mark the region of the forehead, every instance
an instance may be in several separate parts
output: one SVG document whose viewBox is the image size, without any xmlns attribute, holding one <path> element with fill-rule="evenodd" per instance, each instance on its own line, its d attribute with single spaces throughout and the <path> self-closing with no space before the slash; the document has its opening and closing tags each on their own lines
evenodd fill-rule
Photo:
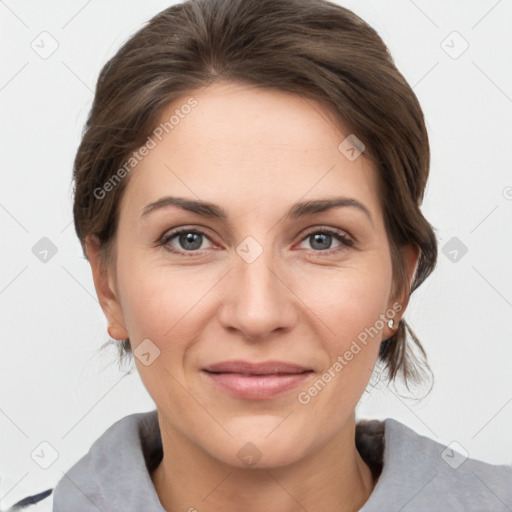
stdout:
<svg viewBox="0 0 512 512">
<path fill-rule="evenodd" d="M 295 202 L 300 199 L 327 198 L 331 196 L 349 195 L 365 201 L 369 209 L 378 210 L 375 169 L 363 155 L 352 161 L 338 148 L 350 133 L 345 133 L 336 125 L 330 112 L 316 101 L 275 89 L 266 89 L 244 84 L 222 83 L 194 91 L 175 100 L 164 109 L 157 124 L 161 134 L 159 138 L 152 135 L 155 145 L 134 169 L 123 201 L 135 202 L 137 209 L 165 194 L 195 197 L 226 205 L 226 209 L 239 207 L 256 208 Z"/>
</svg>

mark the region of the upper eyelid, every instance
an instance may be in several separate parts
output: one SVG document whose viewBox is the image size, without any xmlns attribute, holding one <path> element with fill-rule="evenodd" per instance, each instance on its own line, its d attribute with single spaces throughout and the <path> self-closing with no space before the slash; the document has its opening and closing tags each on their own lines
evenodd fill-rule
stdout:
<svg viewBox="0 0 512 512">
<path fill-rule="evenodd" d="M 331 231 L 339 235 L 345 236 L 355 241 L 355 239 L 348 231 L 344 229 L 327 226 L 321 226 L 323 225 L 319 226 L 315 226 L 311 228 L 307 228 L 306 232 L 302 235 L 302 239 L 303 238 L 317 232 L 327 231 Z"/>
<path fill-rule="evenodd" d="M 197 228 L 195 227 L 189 227 L 179 227 L 165 231 L 159 239 L 161 241 L 172 238 L 183 232 L 196 232 L 201 234 L 213 242 L 212 237 L 208 233 L 206 229 L 202 227 Z"/>
<path fill-rule="evenodd" d="M 212 243 L 216 245 L 216 243 L 208 233 L 205 227 L 189 227 L 185 226 L 183 227 L 178 227 L 167 231 L 158 239 L 163 243 L 167 243 L 182 232 L 196 232 L 204 236 Z M 346 230 L 325 225 L 319 225 L 306 228 L 305 234 L 302 234 L 299 240 L 301 242 L 308 237 L 315 233 L 325 231 L 331 231 L 335 234 L 344 238 L 348 238 L 352 243 L 356 243 L 356 239 Z M 189 252 L 200 252 L 200 250 L 188 251 Z"/>
</svg>

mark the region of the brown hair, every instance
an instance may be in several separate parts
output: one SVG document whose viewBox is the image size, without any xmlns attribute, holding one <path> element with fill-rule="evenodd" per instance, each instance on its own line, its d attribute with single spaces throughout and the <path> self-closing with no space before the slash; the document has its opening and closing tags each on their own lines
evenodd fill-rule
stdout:
<svg viewBox="0 0 512 512">
<path fill-rule="evenodd" d="M 410 293 L 418 287 L 434 269 L 437 258 L 437 242 L 434 230 L 420 210 L 430 166 L 429 141 L 421 108 L 413 91 L 395 65 L 384 43 L 375 30 L 351 11 L 326 0 L 190 0 L 165 9 L 134 34 L 103 67 L 97 82 L 94 100 L 74 162 L 74 219 L 76 231 L 85 253 L 85 237 L 93 234 L 100 240 L 103 265 L 111 264 L 121 198 L 130 176 L 118 180 L 108 193 L 97 193 L 136 149 L 140 148 L 154 128 L 164 108 L 175 99 L 218 81 L 231 81 L 290 92 L 320 102 L 341 125 L 365 144 L 365 155 L 375 166 L 392 260 L 394 292 L 408 288 L 405 263 L 400 248 L 406 244 L 418 246 L 420 254 Z M 403 317 L 393 337 L 382 341 L 379 359 L 392 382 L 399 374 L 407 385 L 409 381 L 421 382 L 430 370 L 424 348 Z M 121 357 L 131 353 L 129 340 L 123 340 L 119 348 Z M 406 329 L 415 345 L 407 344 Z"/>
</svg>

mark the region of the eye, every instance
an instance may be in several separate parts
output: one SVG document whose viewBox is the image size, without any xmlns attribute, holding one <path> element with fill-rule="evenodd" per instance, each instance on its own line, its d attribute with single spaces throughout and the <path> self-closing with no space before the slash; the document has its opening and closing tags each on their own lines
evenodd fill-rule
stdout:
<svg viewBox="0 0 512 512">
<path fill-rule="evenodd" d="M 322 228 L 315 231 L 311 231 L 303 237 L 302 242 L 309 240 L 314 252 L 324 252 L 325 254 L 329 254 L 343 250 L 347 247 L 351 247 L 354 246 L 354 241 L 343 232 L 332 228 Z M 334 238 L 339 244 L 339 245 L 333 248 L 331 246 Z"/>
<path fill-rule="evenodd" d="M 159 244 L 170 251 L 182 255 L 187 255 L 192 256 L 208 248 L 203 246 L 205 240 L 211 241 L 209 237 L 203 231 L 190 228 L 181 228 L 164 235 Z M 327 254 L 334 253 L 355 245 L 354 241 L 343 232 L 332 228 L 315 229 L 317 230 L 311 231 L 302 238 L 301 242 L 310 241 L 313 252 Z M 339 243 L 335 248 L 331 247 L 333 239 Z"/>
<path fill-rule="evenodd" d="M 192 253 L 198 251 L 208 248 L 203 246 L 203 242 L 206 240 L 210 240 L 208 236 L 203 232 L 199 230 L 183 228 L 167 234 L 161 239 L 161 245 L 173 252 L 181 253 L 188 252 Z M 177 242 L 174 244 L 170 242 Z"/>
</svg>

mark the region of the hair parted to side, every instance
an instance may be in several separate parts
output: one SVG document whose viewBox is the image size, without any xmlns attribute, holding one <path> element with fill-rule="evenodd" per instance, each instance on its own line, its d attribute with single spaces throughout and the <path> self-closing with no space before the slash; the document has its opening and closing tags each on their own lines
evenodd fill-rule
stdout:
<svg viewBox="0 0 512 512">
<path fill-rule="evenodd" d="M 215 82 L 228 81 L 285 91 L 320 102 L 346 132 L 356 135 L 365 145 L 364 156 L 372 162 L 377 172 L 380 198 L 391 251 L 394 293 L 407 289 L 411 294 L 433 271 L 437 258 L 437 240 L 433 228 L 420 211 L 429 172 L 430 158 L 429 141 L 422 111 L 415 94 L 395 65 L 384 43 L 376 31 L 350 10 L 325 0 L 190 0 L 170 7 L 155 16 L 127 41 L 103 67 L 98 79 L 93 103 L 74 162 L 74 216 L 75 228 L 85 254 L 85 237 L 96 236 L 101 244 L 101 256 L 105 269 L 113 263 L 120 200 L 130 177 L 129 173 L 101 197 L 97 192 L 146 140 L 154 129 L 164 108 L 172 101 Z M 382 341 L 379 359 L 391 382 L 399 375 L 408 387 L 409 382 L 421 383 L 431 372 L 423 346 L 403 317 L 393 337 Z M 410 290 L 401 249 L 406 244 L 416 245 L 421 252 Z M 120 359 L 132 356 L 129 339 L 119 343 Z M 414 345 L 406 342 L 407 331 Z"/>
</svg>

